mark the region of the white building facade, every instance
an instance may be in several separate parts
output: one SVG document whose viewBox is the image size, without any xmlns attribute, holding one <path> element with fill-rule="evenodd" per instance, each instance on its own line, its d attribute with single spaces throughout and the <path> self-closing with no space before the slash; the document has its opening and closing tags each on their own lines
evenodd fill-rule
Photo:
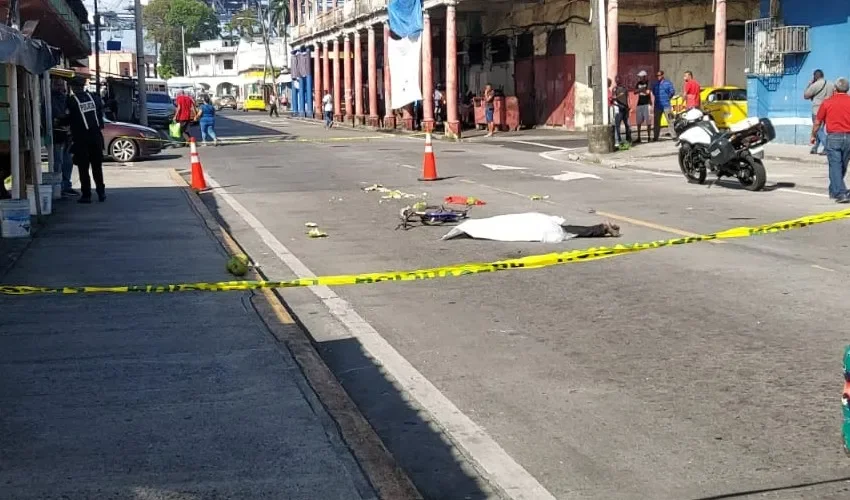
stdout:
<svg viewBox="0 0 850 500">
<path fill-rule="evenodd" d="M 200 42 L 200 46 L 187 49 L 187 62 L 188 76 L 179 80 L 191 82 L 195 89 L 215 96 L 230 95 L 242 98 L 251 93 L 256 93 L 263 84 L 267 58 L 265 45 L 260 40 L 240 40 L 237 45 L 225 40 L 210 40 Z M 268 44 L 275 75 L 279 75 L 275 83 L 280 84 L 288 82 L 289 68 L 289 46 L 284 38 L 272 38 Z M 265 83 L 272 83 L 273 78 L 270 73 Z"/>
</svg>

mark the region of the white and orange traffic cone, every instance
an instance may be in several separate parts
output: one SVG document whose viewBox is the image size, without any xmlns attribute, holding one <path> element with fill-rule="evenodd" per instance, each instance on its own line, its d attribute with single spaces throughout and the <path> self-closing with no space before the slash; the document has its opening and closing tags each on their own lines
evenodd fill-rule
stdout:
<svg viewBox="0 0 850 500">
<path fill-rule="evenodd" d="M 190 138 L 190 149 L 191 171 L 191 189 L 199 191 L 208 189 L 205 179 L 202 165 L 197 150 L 196 143 L 194 138 Z"/>
<path fill-rule="evenodd" d="M 423 171 L 422 176 L 418 179 L 421 181 L 435 181 L 443 179 L 437 176 L 436 161 L 433 149 L 432 141 L 430 132 L 426 132 L 425 141 L 425 149 L 423 163 Z"/>
</svg>

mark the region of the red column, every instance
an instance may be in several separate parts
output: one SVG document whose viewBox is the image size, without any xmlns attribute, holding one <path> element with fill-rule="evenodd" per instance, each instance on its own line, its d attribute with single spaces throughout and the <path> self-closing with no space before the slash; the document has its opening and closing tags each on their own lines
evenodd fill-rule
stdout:
<svg viewBox="0 0 850 500">
<path fill-rule="evenodd" d="M 618 0 L 608 0 L 607 21 L 607 54 L 608 76 L 613 82 L 618 73 L 618 57 L 619 51 L 618 30 L 619 26 L 618 15 Z"/>
<path fill-rule="evenodd" d="M 715 8 L 715 26 L 714 49 L 713 86 L 718 87 L 725 86 L 726 80 L 726 69 L 727 35 L 726 29 L 727 19 L 727 0 L 717 0 Z"/>
<path fill-rule="evenodd" d="M 364 125 L 363 104 L 362 51 L 361 34 L 359 30 L 354 33 L 354 90 L 355 112 L 355 124 L 360 126 Z"/>
<path fill-rule="evenodd" d="M 339 39 L 335 38 L 333 41 L 334 50 L 332 64 L 333 83 L 334 121 L 342 121 L 341 96 L 341 84 L 340 63 L 341 55 Z"/>
<path fill-rule="evenodd" d="M 446 6 L 446 91 L 447 123 L 446 136 L 459 139 L 461 135 L 460 124 L 458 117 L 458 99 L 457 43 L 456 20 L 456 7 L 453 3 Z"/>
<path fill-rule="evenodd" d="M 424 131 L 429 132 L 433 130 L 434 122 L 433 81 L 432 60 L 431 30 L 430 15 L 426 10 L 423 15 L 422 50 L 422 77 L 423 99 L 423 120 L 422 127 Z"/>
<path fill-rule="evenodd" d="M 374 26 L 368 26 L 368 33 L 367 45 L 368 73 L 369 103 L 369 125 L 373 127 L 378 127 L 380 118 L 378 108 L 377 89 L 378 85 L 377 78 L 377 65 L 376 38 Z"/>
<path fill-rule="evenodd" d="M 345 121 L 350 124 L 353 123 L 354 117 L 352 98 L 352 82 L 351 67 L 352 63 L 350 39 L 350 34 L 344 34 L 343 47 L 343 64 L 345 111 Z"/>
<path fill-rule="evenodd" d="M 323 50 L 324 57 L 323 61 L 322 88 L 322 96 L 329 92 L 331 88 L 330 83 L 330 42 L 326 41 L 324 44 L 324 52 Z"/>
<path fill-rule="evenodd" d="M 321 68 L 321 47 L 319 43 L 316 43 L 314 50 L 314 61 L 313 90 L 314 96 L 313 100 L 314 108 L 314 118 L 322 118 L 322 109 L 321 100 L 323 96 L 322 92 L 321 77 L 322 73 Z"/>
<path fill-rule="evenodd" d="M 384 99 L 385 107 L 384 126 L 385 128 L 394 129 L 396 125 L 395 118 L 391 104 L 391 80 L 390 75 L 391 69 L 389 63 L 389 52 L 388 50 L 390 29 L 388 23 L 383 23 L 384 45 L 384 49 L 383 53 L 384 59 L 383 71 L 384 81 Z"/>
</svg>

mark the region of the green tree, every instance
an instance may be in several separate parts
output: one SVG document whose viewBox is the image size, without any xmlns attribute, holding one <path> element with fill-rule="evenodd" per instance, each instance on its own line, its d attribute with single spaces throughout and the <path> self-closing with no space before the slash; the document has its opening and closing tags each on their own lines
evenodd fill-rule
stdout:
<svg viewBox="0 0 850 500">
<path fill-rule="evenodd" d="M 218 20 L 213 9 L 199 0 L 151 0 L 143 10 L 143 19 L 148 38 L 157 42 L 161 45 L 161 55 L 163 66 L 170 66 L 179 75 L 183 74 L 183 59 L 182 30 L 185 30 L 185 44 L 186 48 L 192 47 L 202 40 L 219 38 L 220 33 Z"/>
<path fill-rule="evenodd" d="M 262 27 L 259 22 L 258 13 L 252 9 L 244 9 L 234 14 L 230 23 L 232 27 L 240 37 L 251 39 L 262 35 Z"/>
<path fill-rule="evenodd" d="M 177 74 L 174 68 L 171 64 L 167 62 L 158 66 L 158 74 L 160 78 L 167 80 L 177 75 Z"/>
<path fill-rule="evenodd" d="M 286 38 L 287 34 L 287 27 L 291 21 L 291 14 L 289 10 L 289 4 L 288 0 L 270 0 L 269 8 L 270 12 L 271 24 L 270 28 L 279 36 Z"/>
</svg>

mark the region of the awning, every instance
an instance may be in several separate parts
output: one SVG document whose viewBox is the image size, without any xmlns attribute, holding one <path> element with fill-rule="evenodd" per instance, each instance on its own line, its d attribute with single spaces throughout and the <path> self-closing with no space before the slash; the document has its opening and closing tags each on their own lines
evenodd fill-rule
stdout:
<svg viewBox="0 0 850 500">
<path fill-rule="evenodd" d="M 0 64 L 13 64 L 20 67 L 33 74 L 41 74 L 58 64 L 58 59 L 46 43 L 41 40 L 26 37 L 16 30 L 4 25 L 0 25 Z"/>
</svg>

